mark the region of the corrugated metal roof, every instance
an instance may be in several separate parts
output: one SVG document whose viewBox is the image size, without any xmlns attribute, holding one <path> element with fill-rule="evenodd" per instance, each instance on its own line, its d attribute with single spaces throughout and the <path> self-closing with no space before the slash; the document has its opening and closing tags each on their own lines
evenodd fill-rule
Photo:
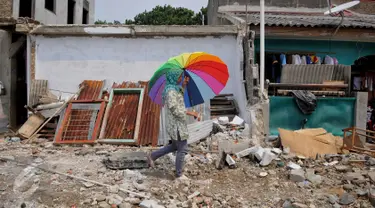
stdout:
<svg viewBox="0 0 375 208">
<path fill-rule="evenodd" d="M 281 79 L 281 83 L 309 84 L 321 84 L 325 81 L 343 81 L 347 84 L 349 81 L 349 77 L 344 76 L 350 73 L 351 66 L 342 65 L 317 65 L 313 64 L 305 65 L 296 65 L 288 64 L 283 66 L 282 71 Z"/>
<path fill-rule="evenodd" d="M 96 100 L 101 99 L 102 93 L 103 91 L 104 81 L 100 80 L 85 80 L 79 85 L 85 85 L 85 87 L 81 92 L 77 99 L 78 100 Z"/>
<path fill-rule="evenodd" d="M 29 106 L 33 107 L 38 104 L 39 104 L 39 101 L 40 97 L 46 94 L 47 94 L 48 86 L 48 81 L 46 80 L 42 80 L 34 79 L 36 80 L 32 80 L 30 91 L 29 100 Z"/>
<path fill-rule="evenodd" d="M 121 95 L 115 95 L 113 98 L 112 108 L 110 109 L 104 137 L 112 139 L 132 139 L 134 136 L 135 125 L 136 121 L 139 98 L 139 94 L 125 94 Z M 144 88 L 144 94 L 143 99 L 141 120 L 140 125 L 138 139 L 138 145 L 142 146 L 147 145 L 151 145 L 156 146 L 158 141 L 160 118 L 160 106 L 152 102 L 148 95 L 147 86 L 147 82 L 141 82 L 137 83 L 129 82 L 124 82 L 120 84 L 114 83 L 112 88 Z"/>
<path fill-rule="evenodd" d="M 322 16 L 312 15 L 308 15 L 276 14 L 265 14 L 265 24 L 268 26 L 273 26 L 296 27 L 337 27 L 340 23 L 341 17 Z M 345 17 L 341 27 L 354 28 L 375 28 L 375 19 L 373 15 L 362 15 L 364 16 L 359 16 Z M 260 13 L 248 13 L 248 21 L 250 25 L 260 25 Z M 246 20 L 246 14 L 231 14 Z"/>
</svg>

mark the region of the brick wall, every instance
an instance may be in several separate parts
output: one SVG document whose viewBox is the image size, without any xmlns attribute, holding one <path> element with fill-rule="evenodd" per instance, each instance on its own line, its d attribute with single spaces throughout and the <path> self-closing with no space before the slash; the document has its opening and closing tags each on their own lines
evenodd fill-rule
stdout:
<svg viewBox="0 0 375 208">
<path fill-rule="evenodd" d="M 12 17 L 12 0 L 0 0 L 0 18 L 7 18 Z"/>
</svg>

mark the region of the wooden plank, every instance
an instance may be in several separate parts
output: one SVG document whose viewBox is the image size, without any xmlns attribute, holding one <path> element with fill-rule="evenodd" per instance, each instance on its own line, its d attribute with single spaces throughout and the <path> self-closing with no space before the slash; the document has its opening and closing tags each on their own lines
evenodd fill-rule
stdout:
<svg viewBox="0 0 375 208">
<path fill-rule="evenodd" d="M 29 139 L 35 132 L 43 123 L 45 119 L 42 115 L 34 114 L 28 118 L 28 119 L 22 126 L 18 131 L 18 134 L 27 139 Z"/>
</svg>

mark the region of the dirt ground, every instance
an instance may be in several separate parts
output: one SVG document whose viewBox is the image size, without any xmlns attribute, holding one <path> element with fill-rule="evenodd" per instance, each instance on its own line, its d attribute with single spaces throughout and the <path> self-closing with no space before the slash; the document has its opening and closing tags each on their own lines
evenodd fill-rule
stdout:
<svg viewBox="0 0 375 208">
<path fill-rule="evenodd" d="M 118 207 L 122 208 L 138 207 L 144 199 L 134 195 L 123 192 L 118 188 L 129 190 L 149 197 L 163 207 L 230 207 L 234 208 L 249 207 L 267 208 L 272 207 L 305 207 L 309 208 L 350 207 L 372 207 L 366 192 L 371 189 L 373 182 L 370 176 L 373 168 L 367 165 L 359 164 L 348 164 L 345 158 L 362 157 L 350 155 L 337 157 L 329 160 L 338 160 L 338 165 L 348 167 L 344 170 L 336 170 L 335 165 L 327 166 L 322 165 L 328 160 L 315 161 L 286 156 L 280 156 L 280 161 L 273 161 L 268 167 L 260 167 L 258 163 L 249 158 L 242 158 L 237 161 L 237 167 L 233 169 L 226 167 L 220 170 L 215 169 L 215 162 L 218 155 L 208 153 L 203 155 L 187 156 L 185 174 L 191 180 L 181 181 L 175 181 L 173 175 L 174 165 L 169 157 L 165 157 L 157 161 L 157 169 L 121 170 L 108 170 L 102 162 L 107 155 L 118 152 L 133 151 L 140 151 L 144 149 L 131 149 L 122 147 L 106 145 L 86 146 L 55 146 L 50 142 L 41 140 L 36 144 L 22 144 L 18 142 L 6 142 L 0 139 L 0 174 L 0 207 L 8 208 L 19 207 L 35 208 L 54 207 L 59 208 L 84 207 Z M 290 161 L 298 163 L 304 168 L 312 169 L 322 177 L 322 182 L 316 184 L 305 181 L 301 183 L 292 181 L 289 177 L 290 172 L 285 166 Z M 41 170 L 35 167 L 42 168 L 110 185 L 110 188 L 85 182 L 62 175 Z M 344 179 L 348 173 L 358 173 L 364 176 L 363 181 L 355 179 Z M 346 192 L 355 198 L 349 198 L 349 205 L 339 205 Z M 198 192 L 197 196 L 189 196 Z"/>
</svg>

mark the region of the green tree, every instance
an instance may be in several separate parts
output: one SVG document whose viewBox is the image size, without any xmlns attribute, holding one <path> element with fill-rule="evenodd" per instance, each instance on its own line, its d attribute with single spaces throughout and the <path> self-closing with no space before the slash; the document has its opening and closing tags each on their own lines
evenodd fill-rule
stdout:
<svg viewBox="0 0 375 208">
<path fill-rule="evenodd" d="M 199 10 L 201 11 L 197 13 L 194 18 L 196 19 L 194 20 L 198 23 L 196 24 L 202 24 L 204 21 L 204 25 L 207 25 L 208 24 L 207 19 L 207 7 L 203 7 Z"/>
<path fill-rule="evenodd" d="M 207 14 L 207 8 L 202 8 L 200 12 L 196 14 L 191 10 L 186 8 L 180 7 L 173 7 L 169 5 L 165 5 L 163 6 L 157 6 L 150 11 L 146 11 L 139 14 L 135 16 L 133 20 L 128 20 L 130 19 L 125 20 L 125 24 L 146 25 L 202 25 L 202 14 L 205 15 Z"/>
<path fill-rule="evenodd" d="M 105 19 L 104 21 L 102 20 L 99 20 L 95 21 L 95 24 L 108 24 L 108 23 Z"/>
</svg>

